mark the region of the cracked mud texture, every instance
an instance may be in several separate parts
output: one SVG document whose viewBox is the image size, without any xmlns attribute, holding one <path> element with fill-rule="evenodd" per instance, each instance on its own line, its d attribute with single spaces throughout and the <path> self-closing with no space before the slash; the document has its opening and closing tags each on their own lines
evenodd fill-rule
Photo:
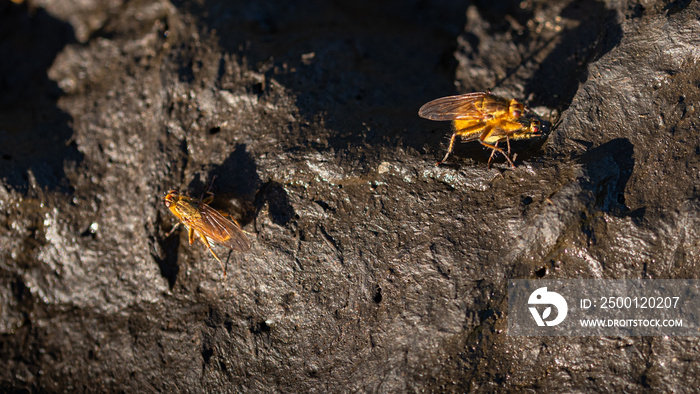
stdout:
<svg viewBox="0 0 700 394">
<path fill-rule="evenodd" d="M 696 2 L 613 1 L 435 2 L 312 1 L 297 5 L 282 1 L 26 1 L 20 5 L 0 0 L 0 387 L 3 391 L 380 392 L 532 390 L 561 391 L 696 391 L 700 374 L 700 340 L 682 337 L 508 337 L 506 280 L 513 278 L 697 278 L 700 271 L 700 118 L 700 5 Z M 546 119 L 561 121 L 545 138 L 514 143 L 518 167 L 511 170 L 500 158 L 492 169 L 486 167 L 489 152 L 476 143 L 458 144 L 446 166 L 434 166 L 445 152 L 450 125 L 419 119 L 418 107 L 436 97 L 489 89 L 497 94 L 523 99 Z M 163 193 L 177 186 L 198 197 L 213 178 L 214 207 L 233 214 L 252 240 L 252 251 L 241 254 L 214 247 L 228 265 L 228 277 L 202 244 L 188 245 L 185 231 L 169 232 L 176 221 L 162 204 Z"/>
</svg>

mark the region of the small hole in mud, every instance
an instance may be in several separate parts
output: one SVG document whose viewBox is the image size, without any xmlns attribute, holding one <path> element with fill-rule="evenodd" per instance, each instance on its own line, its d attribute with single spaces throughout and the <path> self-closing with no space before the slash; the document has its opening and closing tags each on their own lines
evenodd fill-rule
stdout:
<svg viewBox="0 0 700 394">
<path fill-rule="evenodd" d="M 618 204 L 623 205 L 625 204 L 625 197 L 623 193 L 619 193 L 617 196 L 617 200 Z"/>
<path fill-rule="evenodd" d="M 264 320 L 253 325 L 250 330 L 252 334 L 258 334 L 267 333 L 271 331 L 271 327 Z"/>
<path fill-rule="evenodd" d="M 544 277 L 548 272 L 547 267 L 543 267 L 536 271 L 535 272 L 536 276 L 540 278 Z"/>
<path fill-rule="evenodd" d="M 263 93 L 265 89 L 265 85 L 264 82 L 258 82 L 253 85 L 253 89 L 252 89 L 255 94 L 261 94 Z"/>
<path fill-rule="evenodd" d="M 380 286 L 377 286 L 375 290 L 375 293 L 373 297 L 373 301 L 378 304 L 382 301 L 383 297 L 382 294 L 382 290 Z"/>
<path fill-rule="evenodd" d="M 205 364 L 208 364 L 210 360 L 214 353 L 214 352 L 213 348 L 205 347 L 202 351 L 202 356 Z"/>
</svg>

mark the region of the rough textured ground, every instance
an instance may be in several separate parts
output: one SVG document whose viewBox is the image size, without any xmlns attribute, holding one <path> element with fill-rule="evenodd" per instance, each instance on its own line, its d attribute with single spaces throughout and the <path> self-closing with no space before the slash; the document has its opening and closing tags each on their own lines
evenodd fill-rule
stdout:
<svg viewBox="0 0 700 394">
<path fill-rule="evenodd" d="M 700 3 L 687 1 L 478 1 L 460 4 L 448 1 L 315 1 L 292 5 L 284 1 L 28 1 L 20 5 L 1 0 L 0 9 L 0 387 L 4 391 L 278 391 L 289 392 L 525 390 L 574 391 L 696 391 L 700 374 L 700 340 L 680 337 L 508 337 L 506 283 L 509 278 L 697 278 L 700 271 L 700 117 Z M 445 150 L 450 126 L 417 118 L 419 105 L 440 96 L 487 89 L 524 100 L 544 117 L 562 121 L 546 138 L 515 144 L 520 164 L 514 171 L 501 163 L 487 169 L 488 152 L 475 143 L 460 144 L 446 166 L 434 166 Z M 177 186 L 199 196 L 214 177 L 215 207 L 233 213 L 253 241 L 253 249 L 244 255 L 216 249 L 228 262 L 228 277 L 202 245 L 189 246 L 183 230 L 167 235 L 175 222 L 162 203 L 163 192 Z"/>
</svg>

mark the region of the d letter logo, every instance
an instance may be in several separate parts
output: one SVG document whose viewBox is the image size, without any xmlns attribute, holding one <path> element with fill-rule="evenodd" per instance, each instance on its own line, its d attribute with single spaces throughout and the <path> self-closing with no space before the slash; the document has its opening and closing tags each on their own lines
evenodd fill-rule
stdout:
<svg viewBox="0 0 700 394">
<path fill-rule="evenodd" d="M 566 318 L 568 307 L 566 301 L 561 295 L 555 292 L 548 292 L 546 287 L 541 287 L 533 292 L 528 299 L 528 304 L 533 305 L 549 305 L 543 312 L 541 317 L 536 307 L 532 306 L 529 309 L 538 326 L 555 326 L 561 323 Z M 552 320 L 545 320 L 550 317 L 552 310 L 552 305 L 556 307 L 557 313 L 556 318 Z"/>
</svg>

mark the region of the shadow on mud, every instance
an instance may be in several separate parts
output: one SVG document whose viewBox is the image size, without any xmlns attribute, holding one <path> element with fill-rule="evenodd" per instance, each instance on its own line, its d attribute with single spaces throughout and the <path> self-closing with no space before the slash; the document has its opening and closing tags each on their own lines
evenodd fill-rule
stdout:
<svg viewBox="0 0 700 394">
<path fill-rule="evenodd" d="M 56 82 L 49 79 L 47 73 L 57 55 L 66 45 L 75 41 L 73 29 L 69 24 L 56 19 L 41 8 L 29 9 L 26 4 L 19 5 L 3 0 L 0 4 L 1 22 L 0 27 L 0 105 L 0 179 L 11 187 L 23 193 L 35 186 L 51 189 L 71 190 L 63 166 L 78 166 L 83 157 L 72 140 L 71 116 L 59 109 L 56 104 L 62 92 Z"/>
</svg>

